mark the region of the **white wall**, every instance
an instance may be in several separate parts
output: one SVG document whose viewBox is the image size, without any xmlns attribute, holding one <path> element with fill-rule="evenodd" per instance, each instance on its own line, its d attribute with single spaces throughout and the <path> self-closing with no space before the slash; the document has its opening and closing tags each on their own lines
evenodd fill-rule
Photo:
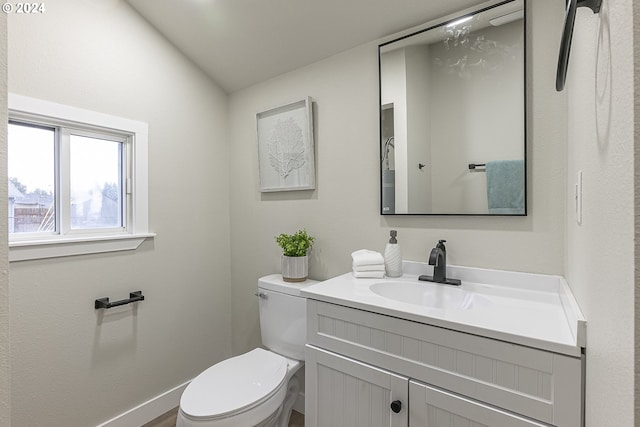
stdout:
<svg viewBox="0 0 640 427">
<path fill-rule="evenodd" d="M 635 275 L 634 298 L 635 303 L 634 310 L 634 360 L 635 370 L 634 381 L 635 385 L 634 390 L 634 399 L 635 403 L 634 420 L 640 420 L 640 316 L 637 315 L 640 311 L 640 202 L 640 160 L 640 118 L 640 41 L 640 8 L 634 6 L 633 11 L 634 56 L 635 71 L 634 76 L 634 129 L 635 127 L 634 159 L 635 181 L 634 179 L 635 209 L 634 217 L 635 219 Z"/>
<path fill-rule="evenodd" d="M 562 4 L 554 0 L 527 2 L 534 19 L 528 36 L 533 38 L 528 52 L 531 69 L 529 76 L 529 199 L 531 208 L 528 217 L 380 217 L 379 211 L 378 86 L 377 47 L 375 43 L 367 44 L 230 95 L 229 117 L 231 195 L 233 349 L 236 354 L 260 343 L 255 286 L 259 276 L 279 271 L 279 251 L 273 239 L 275 235 L 305 227 L 317 240 L 311 255 L 310 273 L 313 278 L 324 279 L 351 270 L 351 251 L 363 248 L 382 250 L 388 239 L 389 229 L 398 229 L 401 248 L 406 259 L 426 261 L 428 252 L 441 239 L 447 239 L 448 262 L 455 264 L 546 273 L 562 274 L 564 263 L 565 174 L 566 162 L 564 143 L 564 96 L 555 92 L 555 55 L 562 19 Z M 313 191 L 261 194 L 258 190 L 255 120 L 255 112 L 308 95 L 313 97 L 317 156 L 317 189 Z"/>
<path fill-rule="evenodd" d="M 158 236 L 145 242 L 137 251 L 11 263 L 12 391 L 12 424 L 16 426 L 87 427 L 107 420 L 190 379 L 205 368 L 231 354 L 231 328 L 230 297 L 228 140 L 226 136 L 226 94 L 122 1 L 55 0 L 42 15 L 9 15 L 9 91 L 29 96 L 147 122 L 149 126 L 150 229 Z M 146 297 L 135 312 L 131 306 L 100 313 L 93 308 L 96 297 L 127 298 L 130 291 L 141 289 Z"/>
<path fill-rule="evenodd" d="M 10 426 L 10 320 L 8 266 L 7 229 L 5 224 L 7 224 L 6 211 L 2 210 L 0 214 L 0 233 L 1 237 L 0 252 L 0 426 Z M 7 26 L 6 14 L 1 14 L 0 19 L 0 188 L 6 188 L 7 183 L 6 179 L 7 175 L 6 171 L 7 103 Z M 7 191 L 0 191 L 0 206 L 5 206 L 7 202 Z"/>
<path fill-rule="evenodd" d="M 567 243 L 566 276 L 587 319 L 586 427 L 634 425 L 634 210 L 634 122 L 633 4 L 632 0 L 604 1 L 600 15 L 593 15 L 589 9 L 582 8 L 578 11 L 566 90 L 569 98 L 568 117 Z M 583 173 L 583 223 L 578 226 L 575 220 L 573 198 L 576 175 L 580 169 Z"/>
</svg>

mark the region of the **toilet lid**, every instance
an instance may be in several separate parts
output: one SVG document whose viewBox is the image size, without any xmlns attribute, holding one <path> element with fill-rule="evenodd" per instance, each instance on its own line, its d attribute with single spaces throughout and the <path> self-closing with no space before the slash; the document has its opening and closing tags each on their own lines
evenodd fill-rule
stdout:
<svg viewBox="0 0 640 427">
<path fill-rule="evenodd" d="M 209 368 L 196 377 L 187 387 L 181 398 L 180 405 L 182 411 L 192 417 L 212 418 L 242 411 L 252 407 L 275 392 L 284 381 L 287 370 L 287 359 L 274 353 L 258 348 L 242 355 L 225 360 Z"/>
</svg>

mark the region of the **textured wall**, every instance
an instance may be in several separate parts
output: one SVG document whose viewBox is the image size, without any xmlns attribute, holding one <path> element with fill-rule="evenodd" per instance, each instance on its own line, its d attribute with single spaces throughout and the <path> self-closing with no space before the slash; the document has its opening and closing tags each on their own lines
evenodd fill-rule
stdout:
<svg viewBox="0 0 640 427">
<path fill-rule="evenodd" d="M 428 251 L 441 239 L 447 239 L 448 261 L 453 264 L 535 272 L 562 274 L 564 262 L 565 169 L 566 160 L 564 116 L 565 110 L 564 95 L 554 92 L 555 55 L 562 19 L 562 3 L 555 0 L 528 2 L 533 25 L 528 28 L 530 43 L 527 58 L 530 70 L 528 88 L 529 142 L 529 193 L 530 211 L 527 217 L 502 218 L 479 217 L 380 217 L 379 212 L 378 88 L 377 45 L 373 42 L 230 95 L 229 107 L 231 152 L 230 162 L 231 198 L 233 325 L 233 350 L 240 353 L 259 343 L 259 328 L 256 302 L 253 293 L 259 276 L 279 271 L 279 251 L 273 239 L 275 235 L 304 227 L 318 239 L 311 254 L 310 273 L 313 278 L 324 279 L 351 270 L 351 251 L 363 248 L 383 250 L 391 228 L 398 229 L 401 248 L 406 259 L 426 261 Z M 308 95 L 313 97 L 316 141 L 317 189 L 313 191 L 260 194 L 258 185 L 255 125 L 255 113 Z"/>
<path fill-rule="evenodd" d="M 635 391 L 634 397 L 635 411 L 635 420 L 640 420 L 640 316 L 637 315 L 640 311 L 640 196 L 640 8 L 636 4 L 633 8 L 634 55 L 634 113 L 635 111 L 634 122 L 635 129 L 634 136 L 634 159 L 635 173 L 634 177 L 635 211 L 635 277 L 634 296 L 635 304 L 634 311 L 635 315 L 634 330 L 634 355 L 635 373 L 634 377 Z"/>
<path fill-rule="evenodd" d="M 10 333 L 9 300 L 8 264 L 7 229 L 7 210 L 0 210 L 0 258 L 0 426 L 10 426 Z M 7 23 L 5 14 L 0 14 L 0 21 L 0 188 L 6 188 L 6 160 L 7 146 L 6 142 L 7 128 L 6 112 L 7 100 Z M 7 206 L 7 191 L 0 191 L 0 206 Z"/>
<path fill-rule="evenodd" d="M 227 97 L 219 88 L 122 1 L 55 0 L 43 15 L 9 15 L 9 88 L 11 92 L 147 122 L 149 126 L 149 183 L 150 230 L 158 234 L 136 251 L 11 263 L 12 391 L 12 421 L 15 426 L 83 427 L 99 424 L 194 377 L 200 371 L 231 354 L 230 294 L 229 277 L 228 142 L 225 137 Z M 120 300 L 140 288 L 146 297 L 135 312 L 131 306 L 110 310 L 102 315 L 93 308 L 93 299 L 106 296 Z"/>
<path fill-rule="evenodd" d="M 599 16 L 584 7 L 578 11 L 567 86 L 568 100 L 567 259 L 566 276 L 587 319 L 586 427 L 634 425 L 634 228 L 634 170 L 633 25 L 632 0 L 604 1 Z M 576 224 L 573 198 L 577 172 L 581 170 L 583 174 L 583 225 Z"/>
</svg>

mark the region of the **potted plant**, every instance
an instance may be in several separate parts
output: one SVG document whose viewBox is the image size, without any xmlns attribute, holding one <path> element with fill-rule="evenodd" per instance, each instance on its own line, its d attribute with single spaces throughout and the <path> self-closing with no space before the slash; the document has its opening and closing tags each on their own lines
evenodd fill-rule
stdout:
<svg viewBox="0 0 640 427">
<path fill-rule="evenodd" d="M 289 282 L 302 282 L 306 280 L 308 276 L 308 251 L 314 242 L 314 238 L 309 235 L 304 228 L 291 235 L 283 233 L 275 237 L 276 242 L 282 249 L 282 256 L 281 267 L 283 280 Z"/>
</svg>

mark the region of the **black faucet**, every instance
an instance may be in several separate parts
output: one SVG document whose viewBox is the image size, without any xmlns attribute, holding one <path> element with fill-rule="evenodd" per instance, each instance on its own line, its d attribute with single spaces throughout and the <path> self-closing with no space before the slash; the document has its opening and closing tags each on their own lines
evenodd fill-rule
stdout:
<svg viewBox="0 0 640 427">
<path fill-rule="evenodd" d="M 462 281 L 455 279 L 446 279 L 446 248 L 444 244 L 447 240 L 439 240 L 438 244 L 431 250 L 428 263 L 434 266 L 433 272 L 433 276 L 423 275 L 419 276 L 419 280 L 454 285 L 459 286 Z"/>
<path fill-rule="evenodd" d="M 439 240 L 439 241 L 435 248 L 432 249 L 430 254 L 428 264 L 434 266 L 433 273 L 433 282 L 443 283 L 446 279 L 446 248 L 444 244 L 447 240 Z"/>
</svg>

